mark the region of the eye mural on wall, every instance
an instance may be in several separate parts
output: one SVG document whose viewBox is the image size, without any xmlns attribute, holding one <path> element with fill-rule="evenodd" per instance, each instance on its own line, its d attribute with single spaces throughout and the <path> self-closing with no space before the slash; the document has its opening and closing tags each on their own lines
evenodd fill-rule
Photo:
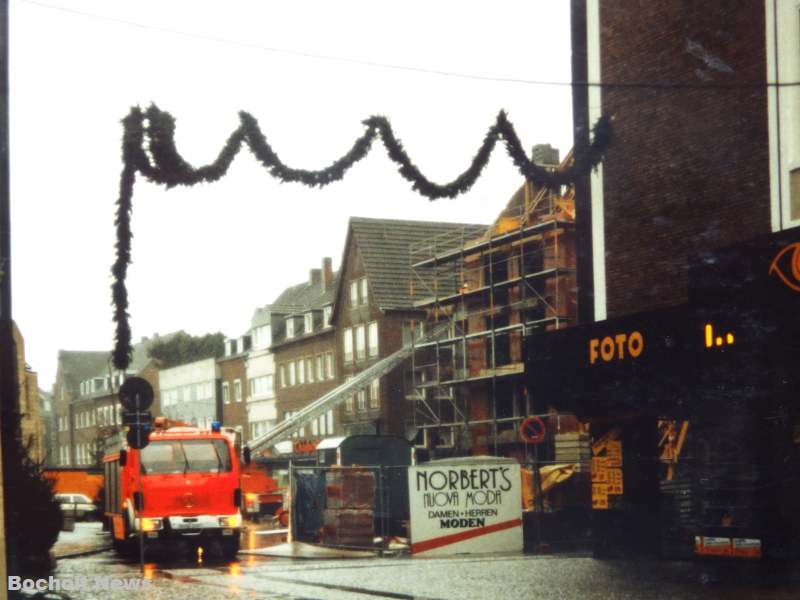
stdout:
<svg viewBox="0 0 800 600">
<path fill-rule="evenodd" d="M 775 274 L 790 288 L 795 291 L 800 292 L 800 242 L 796 242 L 786 246 L 780 250 L 773 260 L 768 271 L 769 275 Z M 787 261 L 790 264 L 786 265 Z"/>
</svg>

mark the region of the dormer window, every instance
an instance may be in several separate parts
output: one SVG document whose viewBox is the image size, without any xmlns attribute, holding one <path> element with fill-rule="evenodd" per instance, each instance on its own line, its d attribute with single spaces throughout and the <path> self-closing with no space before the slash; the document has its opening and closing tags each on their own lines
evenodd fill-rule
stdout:
<svg viewBox="0 0 800 600">
<path fill-rule="evenodd" d="M 304 333 L 311 333 L 313 329 L 313 312 L 308 312 L 304 314 Z"/>
<path fill-rule="evenodd" d="M 289 339 L 294 338 L 295 334 L 295 326 L 293 317 L 286 318 L 286 338 Z"/>
</svg>

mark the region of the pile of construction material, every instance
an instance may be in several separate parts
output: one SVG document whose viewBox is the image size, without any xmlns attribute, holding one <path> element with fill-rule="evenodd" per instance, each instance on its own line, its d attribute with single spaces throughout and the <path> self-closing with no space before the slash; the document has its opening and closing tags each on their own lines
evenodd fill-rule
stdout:
<svg viewBox="0 0 800 600">
<path fill-rule="evenodd" d="M 589 436 L 581 433 L 559 433 L 554 436 L 555 454 L 555 462 L 559 464 L 576 464 L 576 472 L 588 472 L 591 463 L 592 453 Z"/>
<path fill-rule="evenodd" d="M 370 469 L 354 468 L 336 468 L 325 472 L 325 506 L 321 542 L 327 545 L 355 547 L 372 547 L 375 534 L 375 475 Z"/>
</svg>

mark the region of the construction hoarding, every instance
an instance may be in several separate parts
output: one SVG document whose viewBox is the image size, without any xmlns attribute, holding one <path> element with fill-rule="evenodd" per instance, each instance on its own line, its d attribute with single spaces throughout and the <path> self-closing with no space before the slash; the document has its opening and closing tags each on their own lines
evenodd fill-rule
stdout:
<svg viewBox="0 0 800 600">
<path fill-rule="evenodd" d="M 430 556 L 475 553 L 522 551 L 523 543 L 520 465 L 515 462 L 503 459 L 469 459 L 445 461 L 440 464 L 428 463 L 424 466 L 409 467 L 409 481 L 411 554 Z"/>
</svg>

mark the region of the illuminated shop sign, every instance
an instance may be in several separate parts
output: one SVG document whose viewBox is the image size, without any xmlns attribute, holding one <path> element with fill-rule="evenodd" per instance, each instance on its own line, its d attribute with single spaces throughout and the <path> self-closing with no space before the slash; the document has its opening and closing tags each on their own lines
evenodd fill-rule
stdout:
<svg viewBox="0 0 800 600">
<path fill-rule="evenodd" d="M 636 358 L 640 356 L 644 348 L 644 340 L 642 334 L 638 331 L 634 331 L 628 334 L 622 333 L 611 336 L 590 339 L 589 344 L 589 361 L 592 365 L 600 358 L 605 362 L 610 362 L 614 360 L 622 361 L 628 358 Z"/>
<path fill-rule="evenodd" d="M 796 242 L 783 247 L 774 258 L 769 268 L 768 275 L 775 275 L 787 286 L 796 292 L 800 292 L 800 242 Z M 781 265 L 786 262 L 790 263 L 787 265 Z"/>
</svg>

